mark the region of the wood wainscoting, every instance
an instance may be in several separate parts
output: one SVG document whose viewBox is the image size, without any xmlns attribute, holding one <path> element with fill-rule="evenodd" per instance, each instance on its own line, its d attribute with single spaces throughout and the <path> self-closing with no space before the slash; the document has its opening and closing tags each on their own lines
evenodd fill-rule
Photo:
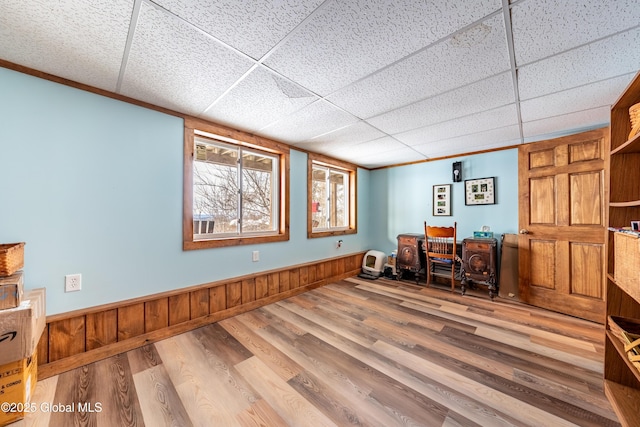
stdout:
<svg viewBox="0 0 640 427">
<path fill-rule="evenodd" d="M 47 324 L 38 345 L 38 378 L 42 379 L 154 342 L 275 302 L 359 273 L 365 252 L 360 252 L 343 256 L 200 285 L 123 301 L 115 303 L 47 317 Z"/>
</svg>

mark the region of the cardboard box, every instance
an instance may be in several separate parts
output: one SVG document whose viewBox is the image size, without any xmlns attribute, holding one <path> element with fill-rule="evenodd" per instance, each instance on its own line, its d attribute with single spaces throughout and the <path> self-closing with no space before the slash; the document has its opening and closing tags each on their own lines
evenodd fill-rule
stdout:
<svg viewBox="0 0 640 427">
<path fill-rule="evenodd" d="M 42 333 L 46 324 L 45 295 L 45 288 L 30 290 L 26 293 L 21 303 L 18 307 L 4 310 L 0 310 L 0 365 L 2 365 L 30 357 L 36 348 Z"/>
<path fill-rule="evenodd" d="M 623 290 L 637 301 L 640 301 L 640 275 L 638 272 L 638 266 L 640 258 L 640 239 L 638 235 L 625 232 L 616 232 L 614 235 L 614 248 L 615 264 L 614 276 L 616 284 Z"/>
<path fill-rule="evenodd" d="M 4 277 L 0 277 L 0 309 L 5 309 L 18 307 L 20 305 L 23 295 L 23 272 L 20 271 L 10 276 Z"/>
<path fill-rule="evenodd" d="M 0 403 L 0 426 L 4 426 L 15 421 L 24 418 L 25 413 L 34 412 L 37 408 L 30 402 L 35 390 L 37 379 L 37 351 L 34 354 L 27 358 L 0 366 Z"/>
</svg>

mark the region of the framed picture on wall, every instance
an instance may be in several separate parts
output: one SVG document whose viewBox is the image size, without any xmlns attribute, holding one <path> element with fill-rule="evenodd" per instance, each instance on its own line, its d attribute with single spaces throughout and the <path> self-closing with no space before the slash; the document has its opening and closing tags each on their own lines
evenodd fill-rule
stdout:
<svg viewBox="0 0 640 427">
<path fill-rule="evenodd" d="M 445 184 L 441 185 L 433 185 L 433 216 L 451 216 L 451 184 Z"/>
<path fill-rule="evenodd" d="M 465 205 L 478 205 L 495 204 L 495 177 L 465 180 Z"/>
</svg>

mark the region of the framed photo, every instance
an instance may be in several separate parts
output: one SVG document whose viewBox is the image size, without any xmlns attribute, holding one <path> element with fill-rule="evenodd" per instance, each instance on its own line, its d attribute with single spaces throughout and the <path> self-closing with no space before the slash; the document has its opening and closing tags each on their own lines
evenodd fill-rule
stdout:
<svg viewBox="0 0 640 427">
<path fill-rule="evenodd" d="M 640 231 L 640 221 L 631 221 L 631 229 L 634 231 Z"/>
<path fill-rule="evenodd" d="M 465 205 L 478 205 L 495 204 L 495 177 L 465 180 Z"/>
<path fill-rule="evenodd" d="M 441 185 L 433 185 L 433 216 L 451 216 L 451 184 L 445 184 Z"/>
</svg>

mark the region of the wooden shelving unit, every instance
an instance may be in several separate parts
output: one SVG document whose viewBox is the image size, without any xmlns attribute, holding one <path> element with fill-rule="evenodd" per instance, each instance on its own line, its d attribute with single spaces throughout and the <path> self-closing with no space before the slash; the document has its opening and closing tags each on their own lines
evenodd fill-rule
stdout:
<svg viewBox="0 0 640 427">
<path fill-rule="evenodd" d="M 612 107 L 611 112 L 611 149 L 607 168 L 609 179 L 608 219 L 609 227 L 615 228 L 630 227 L 631 221 L 640 220 L 640 134 L 629 138 L 631 127 L 629 116 L 629 107 L 640 102 L 640 72 Z M 640 426 L 640 371 L 630 362 L 621 342 L 611 331 L 608 322 L 605 341 L 604 390 L 623 426 Z M 606 309 L 607 317 L 612 316 L 640 319 L 640 260 L 637 252 L 622 251 L 616 254 L 615 231 L 607 230 L 607 292 Z M 640 249 L 640 240 L 635 236 L 619 235 L 618 239 L 636 239 Z M 620 267 L 616 276 L 616 258 L 621 268 L 623 262 L 626 267 L 622 277 Z M 635 262 L 639 267 L 630 270 L 628 266 L 630 262 Z"/>
</svg>

